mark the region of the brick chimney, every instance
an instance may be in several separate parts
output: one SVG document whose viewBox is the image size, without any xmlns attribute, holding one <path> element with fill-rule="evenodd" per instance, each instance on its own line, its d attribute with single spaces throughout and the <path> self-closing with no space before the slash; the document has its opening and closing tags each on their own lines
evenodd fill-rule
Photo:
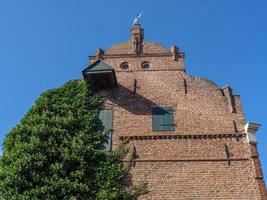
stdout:
<svg viewBox="0 0 267 200">
<path fill-rule="evenodd" d="M 139 23 L 134 23 L 133 28 L 131 30 L 131 36 L 130 40 L 132 47 L 132 52 L 135 54 L 141 54 L 143 51 L 143 43 L 144 35 L 144 31 L 141 27 L 140 23 L 138 22 Z"/>
</svg>

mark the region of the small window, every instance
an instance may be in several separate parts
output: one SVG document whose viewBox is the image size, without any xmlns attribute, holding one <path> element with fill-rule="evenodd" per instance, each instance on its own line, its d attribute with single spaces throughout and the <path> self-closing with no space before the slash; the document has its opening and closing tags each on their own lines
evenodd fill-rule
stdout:
<svg viewBox="0 0 267 200">
<path fill-rule="evenodd" d="M 99 118 L 100 122 L 97 125 L 97 130 L 102 132 L 107 135 L 107 140 L 105 144 L 104 145 L 106 150 L 109 151 L 111 150 L 112 142 L 112 131 L 113 115 L 113 111 L 111 110 L 100 110 L 99 114 Z"/>
<path fill-rule="evenodd" d="M 128 62 L 123 62 L 122 64 L 121 62 L 120 68 L 123 69 L 128 69 L 129 67 L 129 66 Z"/>
<path fill-rule="evenodd" d="M 173 115 L 173 111 L 172 107 L 154 107 L 156 108 L 152 108 L 152 123 L 153 131 L 174 131 L 175 129 L 174 119 Z"/>
<path fill-rule="evenodd" d="M 149 62 L 147 61 L 145 61 L 141 63 L 141 68 L 144 69 L 148 69 L 150 66 Z"/>
</svg>

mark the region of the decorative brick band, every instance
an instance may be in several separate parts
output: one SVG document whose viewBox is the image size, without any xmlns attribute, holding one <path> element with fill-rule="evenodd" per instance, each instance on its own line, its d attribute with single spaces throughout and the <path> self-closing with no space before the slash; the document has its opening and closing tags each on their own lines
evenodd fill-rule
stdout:
<svg viewBox="0 0 267 200">
<path fill-rule="evenodd" d="M 142 70 L 144 69 L 134 70 L 116 70 L 116 74 L 118 72 L 128 73 L 137 72 L 142 71 L 140 72 L 149 71 L 165 71 L 163 72 L 170 71 L 184 71 L 184 69 L 178 69 L 180 68 L 176 69 L 150 69 Z"/>
<path fill-rule="evenodd" d="M 242 138 L 246 137 L 246 134 L 241 133 L 237 134 L 235 133 L 233 134 L 215 134 L 197 135 L 148 135 L 130 136 L 120 136 L 119 139 L 122 140 L 162 140 L 175 139 L 179 140 L 184 139 L 186 140 L 191 139 L 215 139 L 234 138 Z"/>
<path fill-rule="evenodd" d="M 103 57 L 106 58 L 119 58 L 123 57 L 127 58 L 126 57 L 130 58 L 143 57 L 172 57 L 173 55 L 173 53 L 143 53 L 141 54 L 103 54 Z M 179 57 L 185 58 L 183 57 L 185 56 L 184 52 L 179 52 Z M 89 56 L 90 59 L 95 59 L 98 57 L 96 56 Z"/>
<path fill-rule="evenodd" d="M 139 159 L 135 159 L 134 162 L 225 162 L 228 160 L 224 159 L 169 159 L 159 160 Z M 232 162 L 233 161 L 249 161 L 249 159 L 247 158 L 239 158 L 237 159 L 228 159 Z M 130 162 L 130 160 L 123 160 L 123 162 Z M 258 179 L 260 179 L 259 177 Z"/>
</svg>

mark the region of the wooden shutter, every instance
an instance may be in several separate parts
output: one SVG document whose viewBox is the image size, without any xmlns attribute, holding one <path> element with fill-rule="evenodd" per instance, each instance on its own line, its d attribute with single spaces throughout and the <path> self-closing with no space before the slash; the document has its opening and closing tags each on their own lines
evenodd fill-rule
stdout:
<svg viewBox="0 0 267 200">
<path fill-rule="evenodd" d="M 112 130 L 113 116 L 113 111 L 111 110 L 100 110 L 99 114 L 99 118 L 101 122 L 101 124 L 98 129 L 108 136 L 108 139 L 106 143 L 105 144 L 105 149 L 109 151 L 110 149 L 111 151 L 112 139 L 112 133 L 111 128 Z"/>
<path fill-rule="evenodd" d="M 153 131 L 174 131 L 175 129 L 174 124 L 173 111 L 172 107 L 154 107 L 156 108 L 152 108 L 152 121 Z"/>
</svg>

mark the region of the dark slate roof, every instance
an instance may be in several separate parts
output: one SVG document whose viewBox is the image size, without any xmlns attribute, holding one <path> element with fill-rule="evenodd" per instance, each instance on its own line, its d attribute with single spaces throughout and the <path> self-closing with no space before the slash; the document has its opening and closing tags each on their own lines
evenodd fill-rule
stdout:
<svg viewBox="0 0 267 200">
<path fill-rule="evenodd" d="M 97 60 L 82 71 L 83 75 L 91 73 L 96 73 L 100 72 L 98 73 L 112 72 L 113 70 L 113 68 L 101 60 Z"/>
</svg>

